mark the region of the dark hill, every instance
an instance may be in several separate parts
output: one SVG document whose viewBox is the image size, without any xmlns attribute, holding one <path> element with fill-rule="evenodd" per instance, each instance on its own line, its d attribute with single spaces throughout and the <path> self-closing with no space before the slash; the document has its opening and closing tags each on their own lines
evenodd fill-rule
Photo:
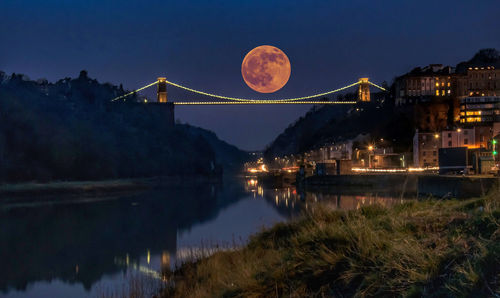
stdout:
<svg viewBox="0 0 500 298">
<path fill-rule="evenodd" d="M 500 69 L 500 53 L 497 49 L 489 48 L 487 49 L 482 49 L 475 54 L 470 60 L 463 62 L 459 63 L 456 67 L 456 72 L 460 73 L 464 73 L 469 67 L 484 67 L 493 66 Z"/>
<path fill-rule="evenodd" d="M 279 156 L 302 153 L 328 143 L 343 141 L 356 138 L 359 134 L 368 134 L 375 140 L 382 138 L 386 140 L 387 145 L 394 146 L 396 151 L 409 151 L 411 148 L 413 132 L 412 110 L 396 109 L 385 93 L 375 93 L 371 95 L 377 99 L 369 103 L 359 103 L 354 106 L 326 105 L 313 107 L 307 114 L 289 127 L 272 142 L 265 151 L 264 154 L 267 159 Z"/>
<path fill-rule="evenodd" d="M 84 70 L 77 79 L 66 78 L 50 84 L 47 80 L 30 81 L 26 76 L 13 74 L 9 76 L 0 71 L 0 174 L 0 181 L 31 181 L 101 179 L 131 177 L 142 177 L 166 175 L 211 175 L 221 163 L 234 165 L 246 154 L 220 140 L 212 133 L 196 127 L 200 134 L 193 134 L 188 126 L 176 126 L 166 123 L 163 118 L 143 112 L 137 108 L 137 97 L 133 96 L 123 104 L 110 103 L 110 99 L 125 93 L 124 89 L 107 83 L 102 84 L 88 76 Z M 229 158 L 219 160 L 220 151 L 229 150 L 238 158 L 234 161 Z"/>
</svg>

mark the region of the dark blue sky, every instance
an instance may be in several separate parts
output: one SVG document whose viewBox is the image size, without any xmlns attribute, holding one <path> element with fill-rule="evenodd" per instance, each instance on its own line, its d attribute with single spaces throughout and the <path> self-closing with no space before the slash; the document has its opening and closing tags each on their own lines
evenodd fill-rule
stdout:
<svg viewBox="0 0 500 298">
<path fill-rule="evenodd" d="M 480 48 L 493 47 L 500 49 L 500 0 L 462 1 L 458 0 L 422 1 L 403 1 L 399 0 L 371 1 L 350 0 L 340 1 L 230 0 L 210 1 L 124 0 L 120 1 L 98 0 L 0 0 L 0 70 L 26 74 L 33 79 L 46 78 L 52 81 L 68 76 L 75 77 L 82 68 L 101 82 L 122 83 L 126 89 L 134 89 L 153 81 L 159 76 L 165 76 L 170 80 L 193 88 L 231 96 L 260 98 L 258 94 L 245 85 L 241 77 L 240 67 L 244 55 L 254 47 L 265 44 L 280 47 L 288 56 L 292 65 L 291 77 L 286 87 L 270 96 L 274 98 L 300 96 L 333 89 L 355 81 L 361 76 L 369 76 L 373 82 L 389 81 L 396 75 L 408 71 L 414 66 L 434 63 L 453 64 L 468 59 Z M 233 106 L 177 107 L 176 119 L 213 130 L 222 138 L 245 149 L 261 149 L 292 122 L 307 110 L 310 106 Z M 186 93 L 172 91 L 170 95 L 185 99 Z"/>
</svg>

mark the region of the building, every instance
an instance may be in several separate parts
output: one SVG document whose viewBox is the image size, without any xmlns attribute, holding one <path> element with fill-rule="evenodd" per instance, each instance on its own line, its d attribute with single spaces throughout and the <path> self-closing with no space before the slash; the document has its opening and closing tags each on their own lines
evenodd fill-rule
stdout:
<svg viewBox="0 0 500 298">
<path fill-rule="evenodd" d="M 414 166 L 420 168 L 433 167 L 437 167 L 439 162 L 438 155 L 438 151 L 441 146 L 440 133 L 422 133 L 417 130 L 414 136 L 413 143 L 413 158 Z"/>
<path fill-rule="evenodd" d="M 306 155 L 308 161 L 319 162 L 323 162 L 337 160 L 348 160 L 352 159 L 352 153 L 353 141 L 342 142 L 333 144 L 333 143 L 329 145 L 327 144 L 320 148 L 309 151 Z"/>
<path fill-rule="evenodd" d="M 409 105 L 415 105 L 415 119 L 417 128 L 421 131 L 436 131 L 452 126 L 460 121 L 465 124 L 469 121 L 483 121 L 494 122 L 493 117 L 486 114 L 482 118 L 473 116 L 481 116 L 470 111 L 469 115 L 461 115 L 461 100 L 467 97 L 492 97 L 484 101 L 490 101 L 494 98 L 500 96 L 500 55 L 495 49 L 485 49 L 478 52 L 470 61 L 459 63 L 455 68 L 438 64 L 432 64 L 423 68 L 419 67 L 397 78 L 394 83 L 394 97 L 396 106 Z"/>
<path fill-rule="evenodd" d="M 458 77 L 457 78 L 457 86 L 458 96 L 500 96 L 500 69 L 497 69 L 494 65 L 480 66 L 476 65 L 471 65 L 466 69 L 465 73 Z"/>
<path fill-rule="evenodd" d="M 441 148 L 449 148 L 464 147 L 473 146 L 475 141 L 474 128 L 468 129 L 464 129 L 460 128 L 455 130 L 446 130 L 442 131 L 440 135 L 441 141 Z"/>
<path fill-rule="evenodd" d="M 440 64 L 432 64 L 423 68 L 418 67 L 406 74 L 397 78 L 394 83 L 395 97 L 395 104 L 398 106 L 413 106 L 413 117 L 417 128 L 421 131 L 439 131 L 446 128 L 456 120 L 453 113 L 450 113 L 450 109 L 454 111 L 454 106 L 456 95 L 456 77 L 454 68 Z M 458 116 L 458 108 L 456 112 Z"/>
<path fill-rule="evenodd" d="M 418 67 L 406 74 L 395 79 L 395 101 L 396 105 L 403 105 L 420 103 L 425 102 L 430 102 L 437 98 L 448 98 L 455 95 L 456 82 L 454 69 L 449 66 L 444 66 L 441 64 L 432 64 L 422 68 Z"/>
<path fill-rule="evenodd" d="M 463 125 L 491 125 L 497 122 L 500 122 L 500 95 L 498 96 L 485 96 L 465 97 L 460 100 L 460 123 Z"/>
<path fill-rule="evenodd" d="M 446 130 L 441 132 L 441 148 L 467 147 L 469 149 L 485 149 L 489 148 L 489 143 L 493 136 L 493 126 L 476 126 L 471 128 L 460 128 L 456 130 Z"/>
</svg>

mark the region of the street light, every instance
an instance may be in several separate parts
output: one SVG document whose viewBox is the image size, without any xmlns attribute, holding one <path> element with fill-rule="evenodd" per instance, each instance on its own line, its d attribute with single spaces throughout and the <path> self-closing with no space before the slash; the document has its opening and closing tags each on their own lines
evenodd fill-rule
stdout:
<svg viewBox="0 0 500 298">
<path fill-rule="evenodd" d="M 371 144 L 368 148 L 369 152 L 370 150 L 369 155 L 369 168 L 372 168 L 372 158 L 373 148 L 374 148 Z"/>
</svg>

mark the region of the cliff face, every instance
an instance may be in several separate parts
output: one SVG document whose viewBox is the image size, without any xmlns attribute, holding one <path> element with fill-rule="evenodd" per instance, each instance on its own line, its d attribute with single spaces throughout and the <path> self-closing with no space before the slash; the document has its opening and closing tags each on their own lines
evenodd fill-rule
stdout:
<svg viewBox="0 0 500 298">
<path fill-rule="evenodd" d="M 353 106 L 329 105 L 313 107 L 306 115 L 295 122 L 274 140 L 264 152 L 265 157 L 269 159 L 274 157 L 301 153 L 322 145 L 328 142 L 338 142 L 353 139 L 362 134 L 369 134 L 374 141 L 383 138 L 388 146 L 394 146 L 396 151 L 410 151 L 411 143 L 414 130 L 413 109 L 396 109 L 386 93 L 372 93 L 374 100 L 369 103 L 359 103 Z"/>
<path fill-rule="evenodd" d="M 8 76 L 0 71 L 0 165 L 0 181 L 31 181 L 98 179 L 157 176 L 162 175 L 193 174 L 210 175 L 221 163 L 216 156 L 216 151 L 209 141 L 201 135 L 193 135 L 185 126 L 177 126 L 167 122 L 161 113 L 151 113 L 146 109 L 137 108 L 137 98 L 133 96 L 123 104 L 110 103 L 111 99 L 126 92 L 121 88 L 108 83 L 102 84 L 90 78 L 83 71 L 77 79 L 66 78 L 55 83 L 49 83 L 45 80 L 31 81 L 24 76 L 15 74 Z M 211 143 L 220 145 L 217 150 L 230 146 L 224 143 L 217 143 L 217 137 L 213 134 Z M 244 154 L 236 148 L 230 147 L 237 152 Z"/>
<path fill-rule="evenodd" d="M 323 106 L 315 106 L 304 116 L 299 118 L 296 122 L 292 124 L 271 143 L 266 149 L 264 153 L 266 157 L 280 156 L 293 154 L 305 151 L 315 144 L 316 140 L 316 132 L 336 119 L 340 119 L 346 116 L 349 108 L 347 106 L 339 105 L 327 105 Z"/>
</svg>

